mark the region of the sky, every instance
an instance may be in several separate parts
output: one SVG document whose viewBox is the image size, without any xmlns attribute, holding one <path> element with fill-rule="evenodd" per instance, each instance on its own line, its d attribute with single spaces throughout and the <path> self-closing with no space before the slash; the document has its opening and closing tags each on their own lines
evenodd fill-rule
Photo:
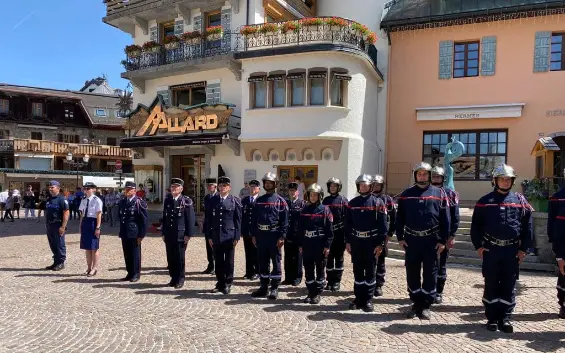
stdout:
<svg viewBox="0 0 565 353">
<path fill-rule="evenodd" d="M 119 61 L 125 58 L 124 47 L 134 41 L 130 35 L 102 22 L 105 12 L 105 6 L 102 0 L 19 0 L 15 1 L 1 0 L 2 4 L 0 15 L 0 33 L 3 33 L 0 48 L 0 83 L 61 89 L 79 90 L 87 80 L 106 74 L 110 87 L 125 89 L 128 82 L 120 77 L 123 68 Z"/>
</svg>

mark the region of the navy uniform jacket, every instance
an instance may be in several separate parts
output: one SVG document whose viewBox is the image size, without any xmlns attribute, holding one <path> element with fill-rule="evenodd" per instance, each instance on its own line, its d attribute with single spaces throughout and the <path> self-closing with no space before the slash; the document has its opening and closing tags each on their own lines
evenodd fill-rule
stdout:
<svg viewBox="0 0 565 353">
<path fill-rule="evenodd" d="M 445 244 L 450 234 L 450 224 L 449 201 L 445 192 L 441 189 L 432 185 L 424 188 L 415 185 L 403 191 L 399 198 L 396 222 L 396 233 L 398 241 L 404 240 L 405 236 L 405 228 L 414 231 L 425 231 L 433 229 L 438 229 L 437 233 L 437 242 Z M 410 237 L 413 236 L 406 234 Z"/>
<path fill-rule="evenodd" d="M 289 208 L 288 229 L 286 237 L 286 241 L 295 241 L 299 235 L 300 215 L 302 211 L 307 204 L 307 202 L 303 200 L 298 199 L 294 201 L 290 200 L 286 200 L 287 204 Z"/>
<path fill-rule="evenodd" d="M 565 259 L 565 187 L 550 197 L 548 217 L 548 224 L 547 229 L 549 241 L 552 245 L 553 251 L 557 258 Z"/>
<path fill-rule="evenodd" d="M 195 219 L 194 206 L 192 201 L 188 196 L 180 195 L 176 201 L 171 194 L 168 194 L 164 201 L 163 210 L 163 218 L 162 233 L 166 240 L 176 241 L 180 242 L 184 241 L 184 237 L 192 237 L 194 233 L 194 227 Z"/>
<path fill-rule="evenodd" d="M 50 196 L 46 203 L 45 210 L 45 216 L 47 224 L 61 224 L 63 220 L 63 215 L 64 211 L 69 209 L 68 201 L 64 199 L 64 196 L 60 193 L 56 196 Z"/>
<path fill-rule="evenodd" d="M 442 188 L 446 193 L 450 203 L 450 219 L 451 223 L 450 228 L 450 237 L 454 237 L 459 227 L 460 220 L 459 203 L 459 196 L 457 192 L 453 190 L 445 188 Z"/>
<path fill-rule="evenodd" d="M 134 196 L 131 201 L 124 197 L 118 203 L 120 215 L 120 228 L 119 237 L 127 239 L 144 238 L 146 234 L 148 223 L 147 205 L 145 201 L 135 196 Z"/>
<path fill-rule="evenodd" d="M 367 196 L 360 195 L 352 199 L 349 203 L 346 224 L 346 242 L 349 243 L 356 238 L 356 232 L 372 232 L 373 245 L 378 246 L 383 244 L 388 230 L 386 206 L 381 199 L 371 194 Z"/>
<path fill-rule="evenodd" d="M 256 195 L 254 200 L 252 196 L 247 196 L 242 199 L 243 214 L 242 217 L 242 236 L 252 236 L 251 224 L 252 216 L 254 211 L 255 201 L 260 196 Z"/>
<path fill-rule="evenodd" d="M 390 237 L 394 234 L 396 225 L 397 206 L 392 197 L 384 193 L 376 194 L 374 195 L 381 198 L 387 209 L 388 221 L 388 236 Z"/>
<path fill-rule="evenodd" d="M 258 242 L 262 238 L 267 235 L 273 236 L 277 239 L 284 239 L 286 236 L 288 228 L 288 217 L 289 209 L 285 199 L 276 193 L 259 196 L 256 201 L 252 218 L 252 235 L 256 237 Z M 268 227 L 268 230 L 259 230 L 260 227 Z"/>
<path fill-rule="evenodd" d="M 206 239 L 211 240 L 216 244 L 222 243 L 228 241 L 239 240 L 241 233 L 242 206 L 241 201 L 238 197 L 228 194 L 222 203 L 220 195 L 219 193 L 209 199 L 206 209 L 206 216 L 205 216 L 207 228 L 204 230 Z"/>
<path fill-rule="evenodd" d="M 514 192 L 503 194 L 497 191 L 494 191 L 487 194 L 480 199 L 475 206 L 472 218 L 471 231 L 471 239 L 475 248 L 478 249 L 482 247 L 489 248 L 494 246 L 484 238 L 485 236 L 499 240 L 519 240 L 520 244 L 519 249 L 525 251 L 531 247 L 533 240 L 532 208 L 522 195 Z"/>
<path fill-rule="evenodd" d="M 204 196 L 203 203 L 204 218 L 203 221 L 203 228 L 201 228 L 205 231 L 207 229 L 206 220 L 206 211 L 207 205 L 210 200 L 213 196 L 220 194 L 216 191 L 215 193 L 211 194 L 207 194 Z"/>
<path fill-rule="evenodd" d="M 347 216 L 348 204 L 348 200 L 343 196 L 338 194 L 336 195 L 330 195 L 325 198 L 322 203 L 328 207 L 332 213 L 333 217 L 333 225 L 334 231 L 343 231 L 345 228 L 345 224 Z"/>
<path fill-rule="evenodd" d="M 305 206 L 300 214 L 299 225 L 299 235 L 297 238 L 298 245 L 302 247 L 306 245 L 319 244 L 323 246 L 323 248 L 330 248 L 334 236 L 332 224 L 333 224 L 333 217 L 332 213 L 328 207 L 322 204 L 309 204 Z M 306 236 L 306 232 L 315 232 L 317 233 L 315 237 L 310 237 Z"/>
</svg>

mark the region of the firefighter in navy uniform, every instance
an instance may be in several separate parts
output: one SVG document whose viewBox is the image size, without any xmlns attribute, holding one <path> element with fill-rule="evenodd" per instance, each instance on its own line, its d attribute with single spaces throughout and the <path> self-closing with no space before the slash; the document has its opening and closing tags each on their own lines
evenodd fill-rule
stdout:
<svg viewBox="0 0 565 353">
<path fill-rule="evenodd" d="M 334 236 L 332 227 L 333 219 L 332 213 L 328 207 L 322 204 L 323 196 L 323 188 L 319 185 L 315 183 L 308 187 L 306 195 L 308 202 L 300 214 L 299 236 L 297 238 L 300 248 L 299 248 L 304 260 L 305 278 L 308 294 L 303 303 L 319 304 L 320 300 L 320 295 L 323 290 L 325 282 L 325 268 L 331 245 Z"/>
<path fill-rule="evenodd" d="M 185 257 L 187 244 L 194 233 L 195 214 L 193 202 L 189 197 L 182 194 L 184 182 L 181 178 L 173 178 L 171 181 L 171 193 L 165 198 L 163 206 L 163 223 L 162 230 L 163 240 L 166 246 L 166 251 L 168 268 L 171 279 L 168 285 L 177 289 L 183 288 L 185 280 Z"/>
<path fill-rule="evenodd" d="M 559 318 L 565 319 L 565 187 L 551 196 L 549 205 L 548 220 L 547 226 L 549 242 L 550 242 L 558 264 L 559 270 L 557 285 L 557 295 L 560 308 L 559 314 Z"/>
<path fill-rule="evenodd" d="M 450 234 L 444 251 L 440 255 L 439 260 L 437 280 L 435 304 L 441 304 L 443 300 L 443 292 L 447 277 L 447 270 L 446 265 L 450 249 L 453 248 L 455 235 L 459 227 L 460 218 L 459 209 L 459 197 L 456 191 L 444 187 L 445 171 L 443 167 L 437 166 L 432 167 L 432 185 L 442 189 L 446 194 L 450 203 L 450 219 L 451 223 L 450 228 Z"/>
<path fill-rule="evenodd" d="M 203 221 L 202 228 L 203 232 L 206 228 L 206 210 L 207 204 L 210 199 L 217 194 L 217 185 L 216 180 L 212 178 L 206 180 L 208 193 L 204 196 L 203 203 L 204 218 Z M 213 250 L 210 246 L 209 242 L 206 241 L 206 250 L 208 265 L 206 269 L 201 273 L 206 274 L 215 274 L 214 267 L 214 255 Z"/>
<path fill-rule="evenodd" d="M 377 259 L 376 276 L 376 287 L 373 296 L 378 297 L 383 295 L 383 291 L 382 288 L 385 282 L 386 268 L 385 260 L 388 255 L 388 240 L 393 236 L 395 229 L 397 207 L 392 197 L 386 194 L 384 191 L 385 184 L 384 177 L 380 175 L 376 175 L 373 177 L 372 188 L 372 193 L 377 197 L 381 198 L 387 209 L 388 221 L 388 231 L 383 250 Z"/>
<path fill-rule="evenodd" d="M 371 194 L 372 177 L 367 174 L 362 174 L 356 180 L 357 191 L 360 195 L 352 199 L 349 203 L 346 224 L 346 250 L 351 254 L 354 276 L 354 290 L 355 300 L 349 305 L 350 310 L 361 308 L 367 312 L 372 312 L 374 309 L 372 301 L 376 284 L 376 265 L 377 259 L 383 249 L 386 235 L 388 231 L 386 207 L 382 200 Z"/>
<path fill-rule="evenodd" d="M 257 180 L 251 180 L 249 183 L 250 195 L 243 198 L 242 203 L 243 211 L 241 229 L 242 227 L 242 234 L 244 245 L 246 267 L 244 279 L 255 280 L 259 278 L 258 273 L 257 250 L 252 240 L 251 221 L 252 215 L 254 211 L 254 206 L 259 193 L 260 182 Z"/>
<path fill-rule="evenodd" d="M 140 278 L 141 262 L 141 243 L 146 234 L 148 222 L 147 205 L 145 201 L 136 196 L 136 183 L 129 181 L 125 183 L 124 194 L 124 198 L 120 200 L 118 204 L 120 217 L 120 226 L 119 237 L 121 238 L 127 275 L 121 281 L 137 282 Z"/>
<path fill-rule="evenodd" d="M 414 303 L 407 316 L 409 319 L 417 316 L 421 319 L 429 320 L 431 315 L 430 308 L 435 301 L 437 282 L 438 260 L 439 255 L 444 249 L 450 233 L 449 201 L 445 192 L 441 189 L 431 185 L 431 167 L 428 163 L 422 162 L 416 165 L 413 170 L 413 177 L 416 184 L 402 192 L 399 198 L 396 221 L 396 234 L 400 245 L 405 251 L 405 262 L 407 277 L 407 284 L 410 298 Z M 422 270 L 423 281 L 419 278 Z"/>
<path fill-rule="evenodd" d="M 329 195 L 323 199 L 323 204 L 328 206 L 333 216 L 333 228 L 334 238 L 331 244 L 330 252 L 328 256 L 327 265 L 327 281 L 326 290 L 336 291 L 340 290 L 343 271 L 345 244 L 345 223 L 347 215 L 348 200 L 345 196 L 339 194 L 342 189 L 342 184 L 341 180 L 335 177 L 330 177 L 326 184 Z"/>
<path fill-rule="evenodd" d="M 513 168 L 504 164 L 495 168 L 492 175 L 495 186 L 494 190 L 481 198 L 475 206 L 472 218 L 471 229 L 471 239 L 473 244 L 482 260 L 482 271 L 485 283 L 483 299 L 487 321 L 487 330 L 492 331 L 500 330 L 507 333 L 513 333 L 513 327 L 510 320 L 515 304 L 515 293 L 516 277 L 519 269 L 519 265 L 525 257 L 528 248 L 533 244 L 532 208 L 523 195 L 510 191 L 515 182 L 517 176 Z"/>
<path fill-rule="evenodd" d="M 65 234 L 67 229 L 67 225 L 69 217 L 69 207 L 68 203 L 60 192 L 60 183 L 54 180 L 49 182 L 49 190 L 50 196 L 46 203 L 45 210 L 45 216 L 47 232 L 47 236 L 50 248 L 53 254 L 53 264 L 44 268 L 50 270 L 59 271 L 65 268 L 66 254 Z"/>
<path fill-rule="evenodd" d="M 284 246 L 284 264 L 285 280 L 282 284 L 289 285 L 298 286 L 302 280 L 303 272 L 303 257 L 299 250 L 299 246 L 297 242 L 300 219 L 300 214 L 303 208 L 307 205 L 306 201 L 299 199 L 298 183 L 294 182 L 288 183 L 289 197 L 286 201 L 289 208 L 289 212 L 288 229 Z"/>
<path fill-rule="evenodd" d="M 231 186 L 231 180 L 227 177 L 223 176 L 218 178 L 218 183 L 219 193 L 212 197 L 208 202 L 206 210 L 207 228 L 205 231 L 205 236 L 207 241 L 214 251 L 216 275 L 217 281 L 212 293 L 221 292 L 224 294 L 230 294 L 233 280 L 234 270 L 234 258 L 236 245 L 240 239 L 241 233 L 242 203 L 239 198 L 230 194 Z"/>
<path fill-rule="evenodd" d="M 278 288 L 281 281 L 281 247 L 283 246 L 288 226 L 288 206 L 284 198 L 275 193 L 278 181 L 276 174 L 268 172 L 262 179 L 266 194 L 257 198 L 252 219 L 253 242 L 257 246 L 260 280 L 260 288 L 256 291 L 252 293 L 252 297 L 262 297 L 268 294 L 268 298 L 274 300 L 278 298 Z M 270 271 L 270 265 L 271 261 L 273 265 L 272 271 Z"/>
</svg>

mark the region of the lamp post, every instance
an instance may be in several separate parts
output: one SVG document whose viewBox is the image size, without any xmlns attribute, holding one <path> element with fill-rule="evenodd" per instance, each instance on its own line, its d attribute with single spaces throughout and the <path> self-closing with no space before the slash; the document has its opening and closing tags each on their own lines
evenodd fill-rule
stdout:
<svg viewBox="0 0 565 353">
<path fill-rule="evenodd" d="M 76 161 L 73 160 L 73 155 L 70 151 L 65 158 L 64 163 L 69 164 L 72 168 L 76 168 L 76 185 L 78 188 L 79 184 L 79 169 L 80 169 L 88 165 L 89 159 L 90 158 L 88 154 L 84 155 L 81 162 L 80 160 Z"/>
</svg>

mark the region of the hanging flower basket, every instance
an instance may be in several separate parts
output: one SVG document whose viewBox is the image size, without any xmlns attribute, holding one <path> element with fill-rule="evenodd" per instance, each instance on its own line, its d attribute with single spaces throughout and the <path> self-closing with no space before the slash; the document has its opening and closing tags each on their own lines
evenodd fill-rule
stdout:
<svg viewBox="0 0 565 353">
<path fill-rule="evenodd" d="M 374 45 L 378 39 L 375 33 L 374 32 L 370 32 L 366 37 L 366 42 L 370 45 Z"/>
</svg>

